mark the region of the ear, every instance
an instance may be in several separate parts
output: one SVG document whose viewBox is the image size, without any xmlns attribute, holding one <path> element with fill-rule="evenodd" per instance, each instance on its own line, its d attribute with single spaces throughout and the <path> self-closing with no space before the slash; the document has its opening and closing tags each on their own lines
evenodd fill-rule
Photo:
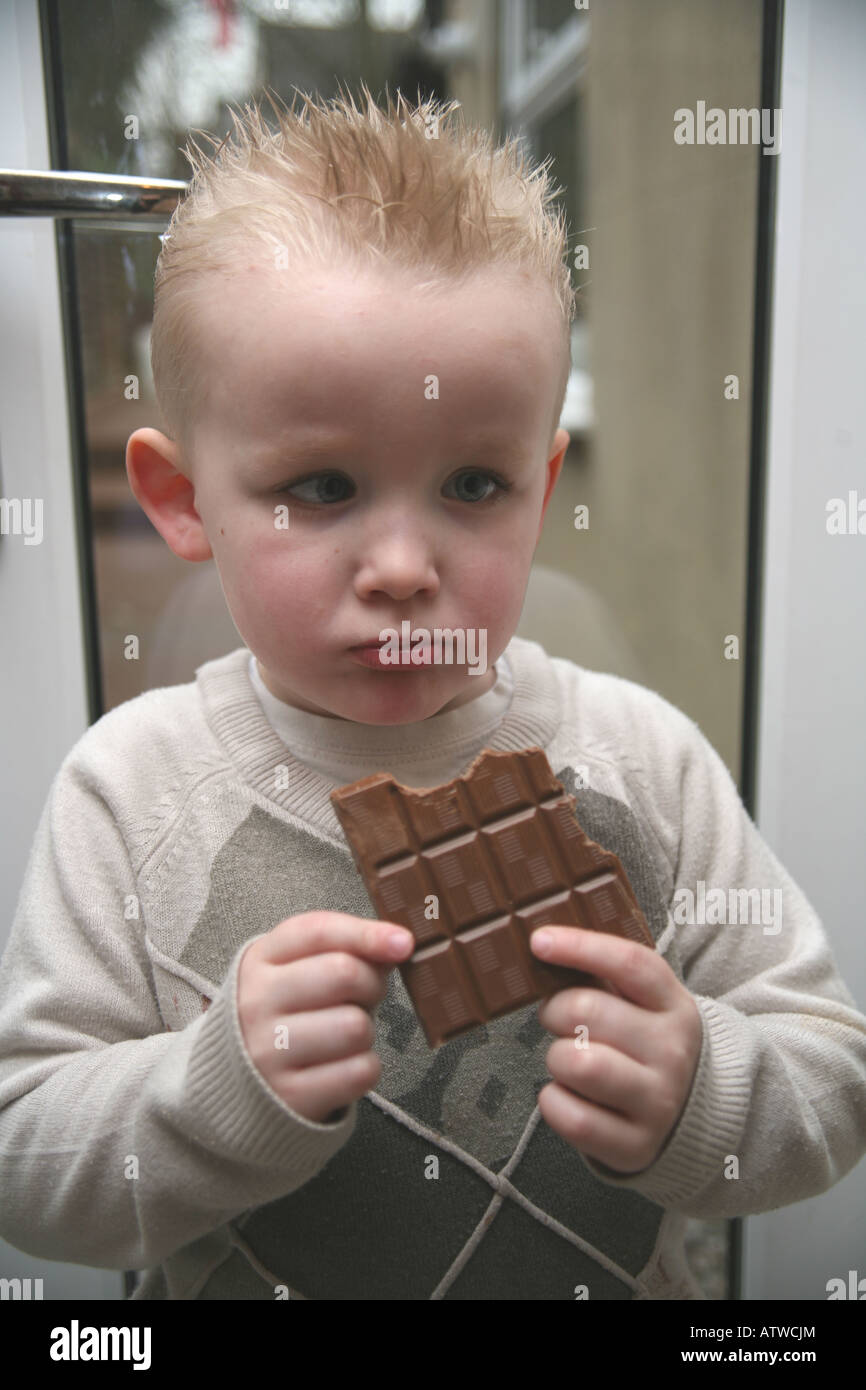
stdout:
<svg viewBox="0 0 866 1390">
<path fill-rule="evenodd" d="M 195 562 L 212 558 L 213 554 L 202 521 L 195 509 L 195 494 L 193 484 L 183 472 L 179 445 L 153 428 L 141 428 L 131 435 L 126 446 L 126 470 L 132 491 L 141 507 L 174 553 L 180 557 Z"/>
<path fill-rule="evenodd" d="M 554 437 L 552 445 L 553 452 L 547 462 L 547 480 L 536 540 L 537 544 L 541 534 L 545 515 L 549 501 L 559 476 L 567 449 L 570 442 L 570 436 L 566 430 L 559 428 Z"/>
</svg>

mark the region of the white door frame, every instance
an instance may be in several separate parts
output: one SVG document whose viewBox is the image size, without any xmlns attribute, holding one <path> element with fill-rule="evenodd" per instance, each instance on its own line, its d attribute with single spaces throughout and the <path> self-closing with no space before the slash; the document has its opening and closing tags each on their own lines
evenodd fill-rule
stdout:
<svg viewBox="0 0 866 1390">
<path fill-rule="evenodd" d="M 0 951 L 5 947 L 38 821 L 51 784 L 63 759 L 90 724 L 83 617 L 81 559 L 78 548 L 60 296 L 54 218 L 2 217 L 0 229 L 0 497 L 42 503 L 42 543 L 25 543 L 25 533 L 0 535 L 0 622 L 5 652 L 0 698 L 0 749 L 6 792 L 0 848 Z M 51 168 L 37 0 L 8 0 L 0 6 L 0 167 L 46 171 Z M 43 1299 L 103 1300 L 124 1298 L 122 1273 L 37 1259 L 0 1240 L 0 1277 L 40 1280 Z"/>
<path fill-rule="evenodd" d="M 863 390 L 866 284 L 861 243 L 866 214 L 863 153 L 866 143 L 866 9 L 859 0 L 785 0 L 782 50 L 781 125 L 775 239 L 756 778 L 755 820 L 761 832 L 822 919 L 842 976 L 861 1012 L 866 1008 L 864 805 L 862 790 L 866 745 L 866 535 L 827 535 L 825 502 L 859 485 L 859 497 L 866 497 L 866 397 Z M 866 1277 L 866 1162 L 861 1161 L 839 1183 L 817 1197 L 749 1218 L 745 1223 L 742 1299 L 826 1300 L 826 1281 L 854 1270 Z"/>
</svg>

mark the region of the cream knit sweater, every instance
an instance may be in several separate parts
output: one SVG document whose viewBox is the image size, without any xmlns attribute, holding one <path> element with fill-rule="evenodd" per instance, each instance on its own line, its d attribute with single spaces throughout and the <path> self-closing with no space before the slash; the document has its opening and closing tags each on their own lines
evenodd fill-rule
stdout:
<svg viewBox="0 0 866 1390">
<path fill-rule="evenodd" d="M 199 668 L 194 682 L 148 692 L 105 715 L 74 745 L 54 779 L 35 837 L 0 975 L 0 1236 L 38 1257 L 145 1273 L 134 1298 L 466 1299 L 701 1298 L 683 1257 L 684 1218 L 746 1216 L 822 1193 L 866 1153 L 866 1023 L 840 976 L 825 932 L 809 902 L 757 832 L 722 761 L 690 719 L 646 688 L 548 656 L 537 644 L 513 638 L 492 692 L 415 727 L 379 728 L 288 712 L 286 728 L 316 732 L 316 758 L 305 763 L 276 732 L 244 647 Z M 684 1112 L 655 1163 L 626 1178 L 579 1154 L 542 1121 L 536 1105 L 550 1043 L 533 1005 L 430 1051 L 396 969 L 375 1019 L 381 1081 L 335 1124 L 318 1124 L 298 1116 L 272 1092 L 245 1053 L 236 1010 L 237 966 L 244 946 L 288 916 L 318 908 L 375 916 L 328 798 L 334 785 L 376 770 L 456 776 L 482 748 L 517 749 L 542 746 L 590 836 L 620 857 L 661 952 L 695 997 L 703 1022 L 703 1050 Z M 754 889 L 783 909 L 770 920 L 681 922 L 685 889 L 699 902 Z"/>
</svg>

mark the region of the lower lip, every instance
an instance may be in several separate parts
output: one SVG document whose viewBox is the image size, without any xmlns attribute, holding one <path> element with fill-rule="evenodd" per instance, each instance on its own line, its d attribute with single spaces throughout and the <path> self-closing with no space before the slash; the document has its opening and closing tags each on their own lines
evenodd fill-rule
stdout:
<svg viewBox="0 0 866 1390">
<path fill-rule="evenodd" d="M 397 663 L 390 661 L 380 661 L 380 647 L 350 648 L 350 655 L 357 662 L 365 666 L 382 672 L 407 673 L 415 673 L 428 669 L 432 663 L 427 660 L 417 664 L 413 662 Z M 429 658 L 430 648 L 422 648 L 421 653 L 425 658 Z"/>
</svg>

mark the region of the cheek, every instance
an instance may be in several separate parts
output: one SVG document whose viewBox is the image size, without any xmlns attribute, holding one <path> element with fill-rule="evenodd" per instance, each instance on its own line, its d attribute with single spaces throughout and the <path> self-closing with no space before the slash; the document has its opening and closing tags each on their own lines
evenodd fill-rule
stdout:
<svg viewBox="0 0 866 1390">
<path fill-rule="evenodd" d="M 498 637 L 506 629 L 515 627 L 520 618 L 533 554 L 532 537 L 521 535 L 518 539 L 512 529 L 494 545 L 473 548 L 460 567 L 459 582 L 452 570 L 453 588 L 459 587 L 462 610 L 473 615 L 473 625 L 486 628 L 492 637 Z"/>
<path fill-rule="evenodd" d="M 535 531 L 531 518 L 525 512 L 502 519 L 509 524 L 502 524 L 474 539 L 466 545 L 461 558 L 461 568 L 465 582 L 480 585 L 492 585 L 506 593 L 518 586 L 528 573 L 534 553 Z"/>
<path fill-rule="evenodd" d="M 232 546 L 229 555 L 218 556 L 224 589 L 247 614 L 252 613 L 259 627 L 271 622 L 284 626 L 289 614 L 297 631 L 313 626 L 333 610 L 333 597 L 342 582 L 338 556 L 334 554 L 334 546 L 307 545 L 302 538 L 290 529 L 262 534 L 261 527 L 246 541 Z"/>
</svg>

